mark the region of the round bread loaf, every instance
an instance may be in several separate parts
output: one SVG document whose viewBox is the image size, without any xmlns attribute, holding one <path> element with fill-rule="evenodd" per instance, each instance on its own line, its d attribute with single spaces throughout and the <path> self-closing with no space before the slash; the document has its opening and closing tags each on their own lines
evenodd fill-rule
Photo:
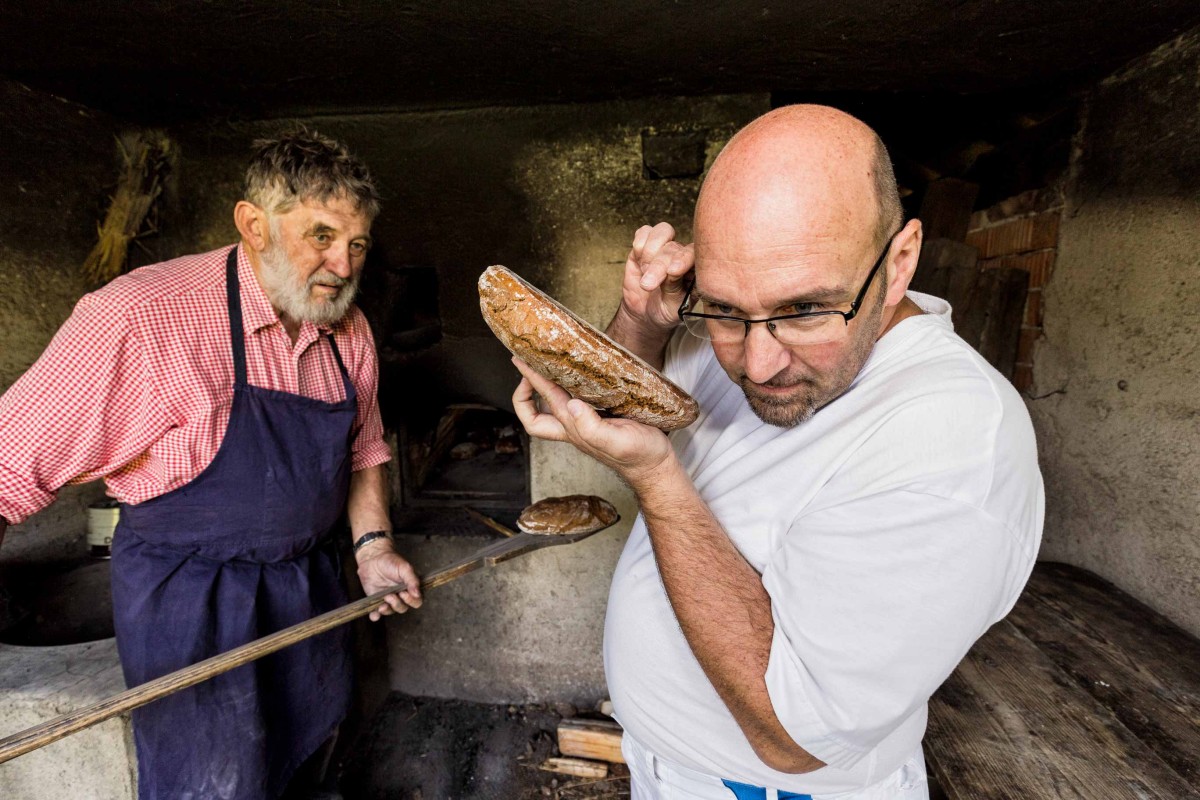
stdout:
<svg viewBox="0 0 1200 800">
<path fill-rule="evenodd" d="M 688 426 L 698 417 L 698 407 L 694 399 L 648 364 L 504 266 L 490 266 L 480 277 L 478 283 L 483 317 L 502 343 L 537 372 L 565 389 L 569 394 L 617 417 L 627 418 L 668 431 Z"/>
<path fill-rule="evenodd" d="M 585 495 L 572 495 L 543 499 L 525 509 L 517 520 L 517 527 L 521 532 L 552 535 L 567 535 L 594 531 L 612 525 L 619 517 L 617 510 L 612 504 L 600 497 Z"/>
</svg>

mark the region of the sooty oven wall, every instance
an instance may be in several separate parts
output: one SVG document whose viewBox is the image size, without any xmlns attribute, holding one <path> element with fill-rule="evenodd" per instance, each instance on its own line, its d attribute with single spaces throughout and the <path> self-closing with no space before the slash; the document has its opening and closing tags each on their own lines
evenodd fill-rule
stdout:
<svg viewBox="0 0 1200 800">
<path fill-rule="evenodd" d="M 708 164 L 735 129 L 770 107 L 766 94 L 594 104 L 322 117 L 301 121 L 347 143 L 369 163 L 384 196 L 384 209 L 372 232 L 378 243 L 368 263 L 361 304 L 371 318 L 383 353 L 381 400 L 386 425 L 395 433 L 420 406 L 460 402 L 482 403 L 511 411 L 511 394 L 518 377 L 503 349 L 480 318 L 475 280 L 491 263 L 510 266 L 595 324 L 604 325 L 618 304 L 621 271 L 633 232 L 642 223 L 669 220 L 687 237 L 700 176 L 655 179 L 643 165 L 643 137 L 676 136 L 679 148 L 699 147 L 699 167 Z M 600 650 L 605 605 L 611 573 L 637 509 L 616 478 L 562 445 L 531 444 L 531 499 L 578 492 L 602 495 L 617 504 L 623 517 L 619 526 L 578 545 L 538 553 L 432 591 L 421 611 L 387 622 L 387 657 L 391 687 L 411 693 L 501 702 L 545 699 L 592 702 L 605 692 Z M 196 126 L 172 131 L 181 151 L 178 197 L 168 216 L 169 236 L 155 244 L 166 254 L 218 247 L 235 240 L 230 215 L 249 141 L 287 125 L 274 121 Z M 482 527 L 473 535 L 445 536 L 432 529 L 399 536 L 399 547 L 423 572 L 445 565 L 495 539 Z M 430 268 L 436 276 L 436 303 L 403 295 L 428 289 Z M 660 171 L 688 173 L 661 152 Z M 427 328 L 432 308 L 440 320 L 440 332 Z"/>
<path fill-rule="evenodd" d="M 1045 330 L 1036 352 L 1031 408 L 1037 430 L 1047 490 L 1047 524 L 1042 556 L 1093 569 L 1200 636 L 1200 450 L 1197 445 L 1200 422 L 1200 156 L 1200 28 L 1136 60 L 1089 92 L 1073 158 L 1055 268 L 1045 291 Z"/>
</svg>

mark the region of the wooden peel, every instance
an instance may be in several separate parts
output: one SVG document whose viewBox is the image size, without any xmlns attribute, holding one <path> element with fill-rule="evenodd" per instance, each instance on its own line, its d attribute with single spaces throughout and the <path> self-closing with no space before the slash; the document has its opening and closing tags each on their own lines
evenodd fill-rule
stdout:
<svg viewBox="0 0 1200 800">
<path fill-rule="evenodd" d="M 395 586 L 326 613 L 130 689 L 106 699 L 58 717 L 0 740 L 0 764 L 118 715 L 218 675 L 368 614 L 383 604 L 385 597 L 403 590 L 404 586 Z M 487 546 L 473 554 L 426 576 L 420 583 L 422 591 L 438 587 L 479 569 L 493 566 L 525 554 L 548 547 L 579 542 L 614 524 L 617 519 L 598 521 L 591 527 L 566 534 L 539 534 L 522 532 Z"/>
</svg>

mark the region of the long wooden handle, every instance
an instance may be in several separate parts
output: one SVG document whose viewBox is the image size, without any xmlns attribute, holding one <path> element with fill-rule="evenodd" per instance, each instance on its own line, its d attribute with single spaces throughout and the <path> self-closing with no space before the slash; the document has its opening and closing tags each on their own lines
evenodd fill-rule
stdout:
<svg viewBox="0 0 1200 800">
<path fill-rule="evenodd" d="M 401 591 L 403 587 L 396 586 L 189 666 L 0 740 L 0 764 L 115 716 L 146 704 L 368 614 L 380 606 L 387 595 Z M 575 536 L 536 536 L 524 534 L 491 545 L 466 558 L 428 575 L 421 583 L 422 591 L 435 588 L 482 567 L 490 566 L 544 547 L 575 542 L 592 535 L 593 531 Z"/>
</svg>

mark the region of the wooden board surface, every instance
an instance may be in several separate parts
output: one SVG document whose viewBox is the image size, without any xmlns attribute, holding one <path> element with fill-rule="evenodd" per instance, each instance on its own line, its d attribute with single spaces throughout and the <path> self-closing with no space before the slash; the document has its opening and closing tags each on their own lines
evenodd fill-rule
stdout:
<svg viewBox="0 0 1200 800">
<path fill-rule="evenodd" d="M 1024 598 L 1009 619 L 1084 691 L 1111 711 L 1122 724 L 1150 746 L 1195 788 L 1200 789 L 1200 643 L 1160 615 L 1102 580 L 1064 565 L 1048 565 L 1033 576 Z"/>
<path fill-rule="evenodd" d="M 1200 789 L 1195 784 L 1196 766 L 1195 691 L 1199 686 L 1193 649 L 1200 645 L 1162 620 L 1138 624 L 1146 609 L 1129 615 L 1127 598 L 1089 582 L 1081 571 L 1054 565 L 1039 565 L 1029 589 L 1009 618 L 990 629 L 931 701 L 926 750 L 930 767 L 951 800 L 1039 800 L 1044 797 L 1077 800 L 1200 800 Z"/>
<path fill-rule="evenodd" d="M 565 719 L 559 724 L 557 731 L 559 751 L 565 756 L 572 756 L 615 763 L 625 763 L 621 750 L 623 731 L 618 723 L 611 721 Z"/>
</svg>

